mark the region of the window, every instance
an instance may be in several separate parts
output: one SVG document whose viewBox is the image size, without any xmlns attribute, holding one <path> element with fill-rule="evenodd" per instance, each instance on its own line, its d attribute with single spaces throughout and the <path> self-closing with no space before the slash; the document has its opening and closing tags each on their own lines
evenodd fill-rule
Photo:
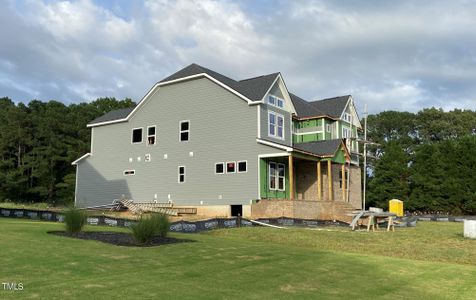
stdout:
<svg viewBox="0 0 476 300">
<path fill-rule="evenodd" d="M 190 129 L 189 121 L 181 121 L 180 124 L 180 141 L 189 141 Z"/>
<path fill-rule="evenodd" d="M 184 183 L 185 181 L 185 166 L 179 166 L 178 169 L 178 182 L 180 183 Z"/>
<path fill-rule="evenodd" d="M 284 191 L 285 189 L 285 165 L 281 163 L 270 162 L 269 165 L 269 189 L 271 190 L 275 190 Z"/>
<path fill-rule="evenodd" d="M 339 185 L 341 189 L 343 186 L 343 177 L 342 170 L 340 170 L 339 173 L 339 183 L 341 185 Z M 344 180 L 348 181 L 347 180 L 348 176 L 348 170 L 345 170 Z"/>
<path fill-rule="evenodd" d="M 215 166 L 215 174 L 224 174 L 224 163 L 216 163 Z"/>
<path fill-rule="evenodd" d="M 125 170 L 124 172 L 124 176 L 128 176 L 135 175 L 135 170 Z"/>
<path fill-rule="evenodd" d="M 239 161 L 238 164 L 238 171 L 239 173 L 246 172 L 247 172 L 247 161 Z"/>
<path fill-rule="evenodd" d="M 326 124 L 326 130 L 329 134 L 331 131 L 331 125 L 330 124 Z"/>
<path fill-rule="evenodd" d="M 268 98 L 268 104 L 281 108 L 285 107 L 284 106 L 284 100 L 275 96 L 271 95 L 269 95 Z"/>
<path fill-rule="evenodd" d="M 151 126 L 147 127 L 147 145 L 155 145 L 156 141 L 156 126 Z"/>
<path fill-rule="evenodd" d="M 229 173 L 235 173 L 236 171 L 236 163 L 234 162 L 227 162 L 226 165 L 226 172 Z"/>
<path fill-rule="evenodd" d="M 351 130 L 348 128 L 343 127 L 342 130 L 342 137 L 345 138 L 350 138 L 351 136 Z"/>
<path fill-rule="evenodd" d="M 279 139 L 284 139 L 284 118 L 282 115 L 272 112 L 268 112 L 268 127 L 269 129 L 268 134 L 270 137 L 281 138 Z"/>
<path fill-rule="evenodd" d="M 273 96 L 269 95 L 268 98 L 268 104 L 270 104 L 274 106 L 276 105 L 276 98 Z"/>
<path fill-rule="evenodd" d="M 142 134 L 143 128 L 136 128 L 132 130 L 132 143 L 142 143 Z"/>
<path fill-rule="evenodd" d="M 349 123 L 353 122 L 352 121 L 352 117 L 351 114 L 350 114 L 346 112 L 344 114 L 344 119 L 343 117 L 344 121 L 345 121 Z"/>
</svg>

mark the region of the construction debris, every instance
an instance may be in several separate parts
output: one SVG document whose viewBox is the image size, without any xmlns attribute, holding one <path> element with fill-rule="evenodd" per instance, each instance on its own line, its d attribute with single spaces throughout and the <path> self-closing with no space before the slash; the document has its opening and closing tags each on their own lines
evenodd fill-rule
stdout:
<svg viewBox="0 0 476 300">
<path fill-rule="evenodd" d="M 160 203 L 148 202 L 140 203 L 136 203 L 131 199 L 124 198 L 115 200 L 110 204 L 84 208 L 86 209 L 109 209 L 112 211 L 117 211 L 125 209 L 129 210 L 132 214 L 140 214 L 150 212 L 160 213 L 165 214 L 171 216 L 177 216 L 180 214 L 196 214 L 196 208 L 181 208 L 173 207 L 173 203 Z"/>
</svg>

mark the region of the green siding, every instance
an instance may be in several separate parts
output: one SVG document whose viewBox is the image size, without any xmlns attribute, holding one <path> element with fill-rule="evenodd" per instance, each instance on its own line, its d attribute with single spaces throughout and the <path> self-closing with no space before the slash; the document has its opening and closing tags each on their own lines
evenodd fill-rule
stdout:
<svg viewBox="0 0 476 300">
<path fill-rule="evenodd" d="M 346 158 L 343 150 L 342 149 L 342 145 L 341 145 L 336 152 L 335 156 L 332 159 L 333 162 L 344 164 L 346 162 Z"/>
<path fill-rule="evenodd" d="M 289 178 L 288 161 L 288 157 L 279 157 L 275 158 L 266 158 L 260 159 L 260 186 L 261 198 L 274 198 L 289 199 Z M 285 191 L 270 190 L 268 186 L 268 182 L 269 162 L 285 163 Z"/>
<path fill-rule="evenodd" d="M 310 133 L 308 134 L 300 134 L 302 135 L 293 134 L 293 143 L 298 143 L 309 142 L 318 141 L 326 139 L 325 134 L 326 133 Z M 322 117 L 321 119 L 315 119 L 299 121 L 294 121 L 294 126 L 296 129 L 309 128 L 315 127 L 322 126 L 323 130 L 325 130 L 325 121 Z"/>
<path fill-rule="evenodd" d="M 302 143 L 303 141 L 302 135 L 293 135 L 293 143 Z"/>
</svg>

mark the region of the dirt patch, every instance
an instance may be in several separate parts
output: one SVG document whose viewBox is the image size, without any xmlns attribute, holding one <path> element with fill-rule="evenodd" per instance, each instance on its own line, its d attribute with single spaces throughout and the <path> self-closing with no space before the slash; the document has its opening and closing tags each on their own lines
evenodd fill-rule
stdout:
<svg viewBox="0 0 476 300">
<path fill-rule="evenodd" d="M 118 232 L 99 232 L 94 231 L 90 232 L 88 231 L 82 232 L 72 235 L 69 234 L 64 231 L 49 231 L 46 233 L 50 234 L 67 237 L 79 239 L 100 241 L 102 242 L 120 246 L 145 247 L 159 246 L 160 245 L 177 243 L 190 242 L 194 242 L 194 240 L 171 238 L 173 237 L 167 237 L 163 238 L 158 236 L 154 237 L 150 243 L 144 244 L 139 244 L 136 242 L 131 234 Z"/>
</svg>

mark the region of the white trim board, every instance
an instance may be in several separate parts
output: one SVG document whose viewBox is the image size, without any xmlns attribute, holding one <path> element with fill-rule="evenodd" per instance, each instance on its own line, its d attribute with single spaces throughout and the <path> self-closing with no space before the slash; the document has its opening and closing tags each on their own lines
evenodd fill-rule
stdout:
<svg viewBox="0 0 476 300">
<path fill-rule="evenodd" d="M 298 133 L 292 133 L 295 135 L 302 135 L 313 134 L 324 133 L 324 131 L 310 131 L 312 132 Z"/>
<path fill-rule="evenodd" d="M 87 153 L 85 154 L 79 158 L 72 162 L 72 165 L 77 165 L 78 162 L 92 155 L 90 154 L 92 153 Z"/>
<path fill-rule="evenodd" d="M 291 155 L 290 153 L 270 153 L 268 154 L 262 154 L 258 155 L 258 158 L 263 158 L 280 157 L 287 157 Z"/>
<path fill-rule="evenodd" d="M 293 150 L 293 148 L 288 146 L 282 145 L 272 142 L 260 139 L 256 139 L 257 142 L 261 144 L 273 147 L 287 151 L 289 151 L 289 152 Z"/>
</svg>

